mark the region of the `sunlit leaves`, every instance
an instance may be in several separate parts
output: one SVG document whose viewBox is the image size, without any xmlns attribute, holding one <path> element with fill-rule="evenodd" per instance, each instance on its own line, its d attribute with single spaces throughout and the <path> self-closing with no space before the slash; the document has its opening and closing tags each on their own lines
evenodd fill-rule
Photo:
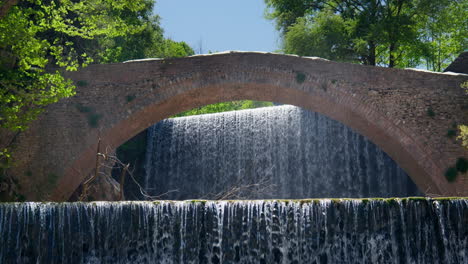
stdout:
<svg viewBox="0 0 468 264">
<path fill-rule="evenodd" d="M 97 0 L 77 1 L 65 0 L 57 1 L 23 0 L 9 9 L 5 16 L 0 18 L 0 126 L 14 131 L 23 130 L 27 127 L 27 123 L 35 118 L 47 104 L 56 102 L 61 98 L 70 96 L 74 94 L 74 87 L 70 80 L 65 80 L 59 72 L 54 72 L 49 69 L 59 67 L 65 70 L 72 71 L 85 66 L 92 62 L 93 58 L 83 46 L 85 41 L 104 37 L 109 38 L 142 32 L 146 26 L 139 23 L 131 23 L 120 14 L 132 14 L 136 17 L 142 12 L 148 12 L 148 8 L 154 4 L 149 0 Z"/>
<path fill-rule="evenodd" d="M 392 0 L 384 1 L 368 0 L 358 1 L 332 0 L 265 0 L 268 6 L 267 17 L 275 20 L 283 38 L 283 50 L 288 53 L 312 56 L 319 56 L 334 60 L 349 61 L 358 61 L 365 64 L 394 67 L 425 67 L 431 70 L 442 71 L 460 53 L 468 48 L 468 0 Z M 338 16 L 342 21 L 336 19 Z"/>
<path fill-rule="evenodd" d="M 239 101 L 223 102 L 220 103 L 212 104 L 201 107 L 195 108 L 191 110 L 175 115 L 174 117 L 190 116 L 203 114 L 214 113 L 229 111 L 248 109 L 262 107 L 273 106 L 273 103 L 269 102 L 256 101 L 248 100 L 243 100 Z"/>
</svg>

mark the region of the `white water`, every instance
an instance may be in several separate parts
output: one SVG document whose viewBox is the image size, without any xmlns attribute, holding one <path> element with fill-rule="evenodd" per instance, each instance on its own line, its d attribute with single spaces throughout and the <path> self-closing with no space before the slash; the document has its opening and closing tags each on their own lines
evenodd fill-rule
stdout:
<svg viewBox="0 0 468 264">
<path fill-rule="evenodd" d="M 0 263 L 314 263 L 468 263 L 468 203 L 466 199 L 442 200 L 421 199 L 417 200 L 402 199 L 398 200 L 348 200 L 338 201 L 326 200 L 304 201 L 248 201 L 194 202 L 190 201 L 134 202 L 111 203 L 107 202 L 89 203 L 40 203 L 0 204 Z"/>
<path fill-rule="evenodd" d="M 150 128 L 148 135 L 145 187 L 155 196 L 171 191 L 178 190 L 160 197 L 164 199 L 217 199 L 221 197 L 232 199 L 307 198 L 314 197 L 397 197 L 421 195 L 415 185 L 403 170 L 386 154 L 366 139 L 340 123 L 319 114 L 307 111 L 297 107 L 287 105 L 282 106 L 169 119 L 164 120 Z M 224 197 L 228 192 L 239 189 L 230 196 Z"/>
</svg>

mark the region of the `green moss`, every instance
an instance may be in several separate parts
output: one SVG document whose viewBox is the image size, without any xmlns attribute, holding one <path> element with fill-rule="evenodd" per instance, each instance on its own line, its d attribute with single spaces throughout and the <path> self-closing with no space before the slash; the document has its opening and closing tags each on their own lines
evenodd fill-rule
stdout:
<svg viewBox="0 0 468 264">
<path fill-rule="evenodd" d="M 204 204 L 208 201 L 206 200 L 189 200 L 186 202 L 195 203 L 200 203 Z"/>
<path fill-rule="evenodd" d="M 49 173 L 47 178 L 50 184 L 51 183 L 55 183 L 57 181 L 58 177 L 59 176 L 53 173 Z"/>
<path fill-rule="evenodd" d="M 77 86 L 83 87 L 88 85 L 88 82 L 84 80 L 80 80 L 76 82 Z"/>
<path fill-rule="evenodd" d="M 306 75 L 305 74 L 301 72 L 297 72 L 296 75 L 296 82 L 300 84 L 304 82 L 306 78 Z"/>
<path fill-rule="evenodd" d="M 102 115 L 96 113 L 94 109 L 90 107 L 82 105 L 83 104 L 76 104 L 76 107 L 79 112 L 88 114 L 86 116 L 88 121 L 88 125 L 91 127 L 96 128 L 98 125 L 99 120 L 102 118 Z"/>
<path fill-rule="evenodd" d="M 84 113 L 88 113 L 92 112 L 92 108 L 85 106 L 81 104 L 76 104 L 76 108 L 79 112 Z"/>
<path fill-rule="evenodd" d="M 305 200 L 301 200 L 300 199 L 299 204 L 302 205 L 306 203 L 310 203 L 313 201 L 310 199 L 303 199 Z"/>
<path fill-rule="evenodd" d="M 435 115 L 435 113 L 433 109 L 431 108 L 433 107 L 429 107 L 427 110 L 427 115 L 430 117 L 434 117 Z"/>
<path fill-rule="evenodd" d="M 408 197 L 404 199 L 406 199 L 412 201 L 416 201 L 427 200 L 427 198 L 425 197 Z"/>
<path fill-rule="evenodd" d="M 455 129 L 449 129 L 447 132 L 447 137 L 452 138 L 456 136 L 457 132 Z"/>
<path fill-rule="evenodd" d="M 389 198 L 384 200 L 385 202 L 386 203 L 390 205 L 397 205 L 399 200 L 398 198 Z"/>
<path fill-rule="evenodd" d="M 451 167 L 447 169 L 445 173 L 445 176 L 448 181 L 451 182 L 455 181 L 455 180 L 457 176 L 458 171 L 457 170 L 455 167 Z"/>
<path fill-rule="evenodd" d="M 333 79 L 331 81 L 332 84 L 336 84 L 337 82 L 337 80 Z"/>
<path fill-rule="evenodd" d="M 135 95 L 127 95 L 126 98 L 126 100 L 128 103 L 134 100 L 136 97 Z"/>
<path fill-rule="evenodd" d="M 468 197 L 434 197 L 436 198 L 431 198 L 431 200 L 438 201 L 443 201 L 460 200 L 464 200 L 468 199 Z"/>
<path fill-rule="evenodd" d="M 464 173 L 468 171 L 468 160 L 464 159 L 466 158 L 461 157 L 457 159 L 456 166 L 457 171 L 458 171 L 462 173 Z"/>
<path fill-rule="evenodd" d="M 87 115 L 88 123 L 89 126 L 93 128 L 96 128 L 98 125 L 99 121 L 102 117 L 102 115 L 95 113 L 91 113 Z"/>
<path fill-rule="evenodd" d="M 33 176 L 32 175 L 32 172 L 29 170 L 25 172 L 25 175 L 29 177 Z"/>
</svg>

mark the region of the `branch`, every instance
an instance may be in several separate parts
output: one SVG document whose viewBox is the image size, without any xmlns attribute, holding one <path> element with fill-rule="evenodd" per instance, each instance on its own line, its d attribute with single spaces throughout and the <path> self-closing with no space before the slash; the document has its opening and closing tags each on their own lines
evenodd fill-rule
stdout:
<svg viewBox="0 0 468 264">
<path fill-rule="evenodd" d="M 11 8 L 12 7 L 18 3 L 18 0 L 4 0 L 2 5 L 0 7 L 0 19 L 4 18 L 8 13 Z"/>
</svg>

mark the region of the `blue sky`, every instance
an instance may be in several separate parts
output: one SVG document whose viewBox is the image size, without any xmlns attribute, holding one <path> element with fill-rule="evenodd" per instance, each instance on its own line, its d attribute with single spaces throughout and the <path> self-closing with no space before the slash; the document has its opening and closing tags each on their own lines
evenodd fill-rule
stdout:
<svg viewBox="0 0 468 264">
<path fill-rule="evenodd" d="M 272 52 L 278 49 L 279 45 L 278 39 L 278 35 L 273 22 L 264 18 L 265 5 L 263 0 L 156 0 L 155 11 L 161 18 L 161 25 L 165 32 L 165 36 L 176 41 L 184 41 L 190 45 L 198 54 L 201 50 L 204 54 L 209 51 L 218 52 L 229 50 L 254 51 L 263 51 Z"/>
</svg>

